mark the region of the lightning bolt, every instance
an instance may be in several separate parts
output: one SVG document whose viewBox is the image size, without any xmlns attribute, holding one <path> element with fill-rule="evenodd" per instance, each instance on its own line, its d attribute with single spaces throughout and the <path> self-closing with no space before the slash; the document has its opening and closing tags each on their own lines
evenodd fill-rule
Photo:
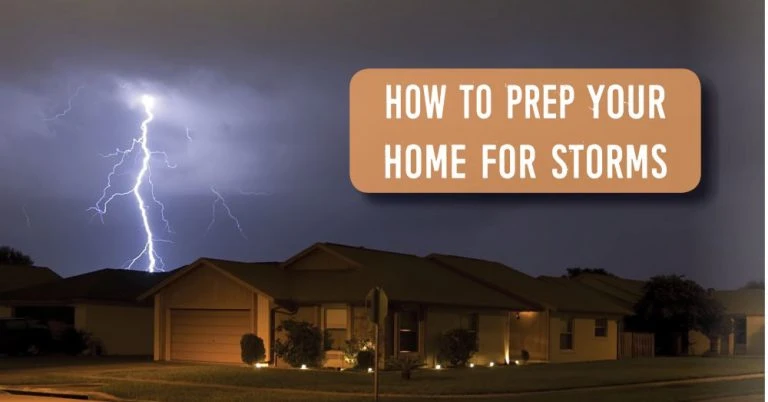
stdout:
<svg viewBox="0 0 768 402">
<path fill-rule="evenodd" d="M 233 214 L 226 201 L 222 195 L 212 186 L 210 188 L 211 192 L 216 196 L 212 204 L 212 217 L 210 222 L 206 230 L 207 234 L 215 223 L 216 219 L 217 205 L 220 203 L 225 210 L 228 216 L 235 224 L 237 229 L 242 237 L 247 240 L 247 237 L 244 232 L 237 217 Z"/>
<path fill-rule="evenodd" d="M 175 168 L 169 161 L 166 153 L 161 151 L 152 151 L 149 146 L 149 124 L 154 118 L 153 109 L 155 102 L 154 98 L 146 94 L 141 98 L 146 117 L 140 125 L 141 135 L 133 140 L 130 148 L 123 150 L 118 149 L 114 152 L 102 157 L 118 157 L 119 159 L 113 166 L 107 177 L 107 183 L 102 192 L 102 196 L 93 207 L 88 208 L 88 211 L 93 211 L 104 222 L 103 218 L 111 201 L 119 197 L 133 195 L 140 215 L 145 238 L 145 242 L 143 248 L 139 254 L 127 261 L 124 267 L 130 269 L 144 256 L 147 261 L 147 272 L 164 271 L 165 263 L 156 251 L 155 242 L 168 242 L 170 241 L 157 238 L 153 232 L 149 221 L 148 206 L 142 195 L 141 189 L 145 181 L 149 188 L 149 194 L 152 202 L 160 208 L 160 216 L 168 233 L 172 233 L 169 222 L 165 216 L 165 205 L 159 201 L 155 195 L 151 169 L 151 160 L 153 155 L 162 156 L 166 167 Z M 140 169 L 136 175 L 133 186 L 127 191 L 119 192 L 111 192 L 113 184 L 112 180 L 126 161 L 128 155 L 134 153 L 136 150 L 136 158 L 140 160 Z"/>
<path fill-rule="evenodd" d="M 185 132 L 186 136 L 186 138 L 190 141 L 192 141 L 192 137 L 190 136 L 190 132 L 191 130 L 187 127 Z"/>
<path fill-rule="evenodd" d="M 53 116 L 48 118 L 44 118 L 43 121 L 48 122 L 58 120 L 64 117 L 72 110 L 73 106 L 73 102 L 74 100 L 84 88 L 84 86 L 79 86 L 72 95 L 68 98 L 67 107 L 61 112 Z"/>
<path fill-rule="evenodd" d="M 22 207 L 22 211 L 26 221 L 26 224 L 27 228 L 31 229 L 31 220 L 27 210 L 26 205 L 23 205 Z"/>
</svg>

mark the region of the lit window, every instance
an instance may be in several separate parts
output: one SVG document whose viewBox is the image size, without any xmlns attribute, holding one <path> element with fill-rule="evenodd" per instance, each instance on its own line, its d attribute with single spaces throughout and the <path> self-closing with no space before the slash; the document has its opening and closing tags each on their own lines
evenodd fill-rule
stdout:
<svg viewBox="0 0 768 402">
<path fill-rule="evenodd" d="M 607 337 L 607 333 L 608 325 L 607 319 L 603 318 L 599 319 L 596 319 L 595 322 L 594 336 L 597 337 Z"/>
<path fill-rule="evenodd" d="M 331 345 L 332 349 L 342 349 L 347 339 L 348 319 L 348 312 L 346 308 L 327 308 L 325 311 L 325 327 L 326 333 L 331 339 Z"/>
<path fill-rule="evenodd" d="M 573 319 L 560 319 L 560 350 L 573 350 Z"/>
</svg>

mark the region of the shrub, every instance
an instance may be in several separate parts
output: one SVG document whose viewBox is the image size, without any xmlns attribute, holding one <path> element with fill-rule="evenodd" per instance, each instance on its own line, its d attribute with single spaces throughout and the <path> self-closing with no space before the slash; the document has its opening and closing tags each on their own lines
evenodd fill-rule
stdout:
<svg viewBox="0 0 768 402">
<path fill-rule="evenodd" d="M 356 358 L 355 368 L 366 369 L 375 366 L 375 352 L 372 350 L 362 350 L 357 353 Z"/>
<path fill-rule="evenodd" d="M 401 378 L 405 380 L 410 380 L 412 372 L 420 367 L 424 366 L 424 363 L 417 359 L 413 357 L 407 356 L 400 356 L 402 357 L 388 359 L 386 363 L 386 368 L 394 370 L 399 370 L 401 374 Z"/>
<path fill-rule="evenodd" d="M 358 356 L 360 352 L 365 351 L 372 351 L 374 346 L 372 341 L 368 340 L 359 340 L 353 337 L 353 339 L 345 341 L 344 354 L 344 359 L 346 363 L 354 367 L 358 367 Z"/>
<path fill-rule="evenodd" d="M 521 352 L 521 361 L 522 359 L 523 363 L 527 363 L 530 359 L 530 355 L 528 351 L 524 349 Z"/>
<path fill-rule="evenodd" d="M 263 339 L 251 333 L 247 333 L 242 336 L 240 343 L 241 349 L 241 358 L 243 362 L 249 365 L 264 361 L 266 357 L 266 351 Z"/>
<path fill-rule="evenodd" d="M 88 349 L 91 342 L 91 335 L 87 332 L 82 330 L 78 330 L 74 328 L 66 328 L 61 334 L 59 341 L 59 348 L 61 352 L 71 355 L 81 355 Z"/>
<path fill-rule="evenodd" d="M 285 333 L 285 339 L 280 339 L 275 342 L 275 350 L 276 356 L 284 360 L 294 367 L 299 367 L 304 364 L 310 367 L 316 367 L 322 364 L 324 356 L 324 351 L 323 332 L 316 326 L 306 321 L 285 320 L 277 329 L 278 332 Z"/>
<path fill-rule="evenodd" d="M 474 332 L 459 328 L 448 331 L 440 335 L 438 342 L 438 359 L 442 362 L 454 367 L 465 366 L 478 349 L 477 335 Z"/>
</svg>

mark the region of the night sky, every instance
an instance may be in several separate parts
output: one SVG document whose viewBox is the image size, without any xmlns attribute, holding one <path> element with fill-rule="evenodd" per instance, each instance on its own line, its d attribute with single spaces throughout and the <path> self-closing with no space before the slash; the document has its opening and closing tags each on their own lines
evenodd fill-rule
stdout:
<svg viewBox="0 0 768 402">
<path fill-rule="evenodd" d="M 159 253 L 171 269 L 203 256 L 250 261 L 284 259 L 317 241 L 329 241 L 415 253 L 443 252 L 498 260 L 532 274 L 560 274 L 569 266 L 599 267 L 635 279 L 663 273 L 683 273 L 706 286 L 733 288 L 763 277 L 764 223 L 764 2 L 742 0 L 704 1 L 241 1 L 59 1 L 1 0 L 0 15 L 0 243 L 19 248 L 64 276 L 121 265 L 143 248 L 143 234 L 133 197 L 112 202 L 103 223 L 88 210 L 99 198 L 114 160 L 99 156 L 130 146 L 144 115 L 134 100 L 143 90 L 157 96 L 156 120 L 150 125 L 150 147 L 165 151 L 176 169 L 165 168 L 160 157 L 153 159 L 152 179 L 174 233 L 164 233 L 155 208 L 150 211 L 154 231 L 174 243 L 159 243 Z M 704 86 L 704 179 L 694 194 L 650 196 L 368 196 L 355 192 L 348 173 L 348 83 L 354 72 L 365 67 L 685 67 L 699 73 Z M 213 186 L 224 196 L 243 227 L 245 239 L 220 207 L 211 230 Z M 126 192 L 137 166 L 131 157 L 113 184 Z M 68 109 L 68 100 L 81 85 L 66 115 L 58 120 L 45 121 Z"/>
</svg>

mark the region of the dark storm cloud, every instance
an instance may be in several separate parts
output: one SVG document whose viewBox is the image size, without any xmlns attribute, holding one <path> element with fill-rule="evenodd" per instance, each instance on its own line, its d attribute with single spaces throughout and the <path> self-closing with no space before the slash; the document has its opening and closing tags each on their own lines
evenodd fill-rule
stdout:
<svg viewBox="0 0 768 402">
<path fill-rule="evenodd" d="M 152 124 L 154 145 L 166 151 L 177 169 L 165 169 L 158 159 L 152 178 L 177 234 L 168 236 L 176 243 L 159 246 L 170 266 L 177 266 L 202 255 L 249 260 L 283 258 L 312 242 L 328 240 L 421 253 L 436 251 L 494 258 L 533 273 L 558 273 L 570 265 L 596 265 L 633 278 L 664 272 L 683 272 L 707 284 L 731 287 L 762 275 L 763 141 L 762 2 L 699 1 L 297 1 L 37 1 L 13 0 L 0 3 L 0 169 L 4 174 L 1 218 L 14 224 L 0 228 L 0 243 L 13 243 L 65 274 L 118 265 L 142 246 L 134 208 L 127 199 L 117 203 L 103 226 L 84 212 L 97 199 L 112 161 L 97 156 L 130 145 L 143 115 L 135 103 L 137 94 L 150 91 L 158 96 L 157 120 Z M 705 106 L 706 160 L 709 169 L 703 194 L 641 199 L 635 197 L 559 199 L 551 197 L 366 197 L 355 192 L 348 181 L 348 80 L 358 69 L 368 67 L 689 67 L 701 75 L 709 101 Z M 210 232 L 204 232 L 211 217 L 211 184 L 220 189 L 243 224 L 247 240 L 220 214 Z M 86 85 L 66 119 L 44 123 L 43 118 L 61 111 L 78 85 Z M 25 205 L 34 221 L 27 230 L 21 206 Z M 261 196 L 241 196 L 240 190 L 269 193 Z"/>
</svg>

